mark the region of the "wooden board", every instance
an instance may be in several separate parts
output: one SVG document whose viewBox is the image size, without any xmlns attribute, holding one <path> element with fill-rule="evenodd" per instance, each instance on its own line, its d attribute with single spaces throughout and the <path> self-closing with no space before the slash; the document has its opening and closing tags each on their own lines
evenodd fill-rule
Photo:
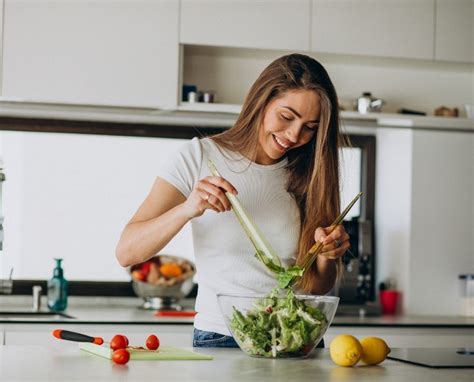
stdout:
<svg viewBox="0 0 474 382">
<path fill-rule="evenodd" d="M 205 355 L 192 351 L 184 349 L 171 347 L 164 347 L 157 350 L 137 349 L 126 349 L 129 351 L 131 360 L 213 360 L 212 356 Z M 108 345 L 98 345 L 90 343 L 79 343 L 80 350 L 108 359 L 112 359 L 113 350 L 108 347 Z"/>
</svg>

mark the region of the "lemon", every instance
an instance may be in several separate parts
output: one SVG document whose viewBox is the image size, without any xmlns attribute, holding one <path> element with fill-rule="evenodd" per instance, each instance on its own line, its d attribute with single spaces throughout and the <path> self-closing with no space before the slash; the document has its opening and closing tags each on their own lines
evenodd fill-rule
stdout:
<svg viewBox="0 0 474 382">
<path fill-rule="evenodd" d="M 380 363 L 385 360 L 386 356 L 389 354 L 391 349 L 387 346 L 386 342 L 382 339 L 377 337 L 364 337 L 360 342 L 362 346 L 363 350 L 362 360 L 365 364 L 370 365 L 375 365 Z"/>
<path fill-rule="evenodd" d="M 331 342 L 330 347 L 330 355 L 333 362 L 340 366 L 353 366 L 358 362 L 362 355 L 363 350 L 361 345 L 359 341 L 354 336 L 346 334 L 336 336 Z"/>
</svg>

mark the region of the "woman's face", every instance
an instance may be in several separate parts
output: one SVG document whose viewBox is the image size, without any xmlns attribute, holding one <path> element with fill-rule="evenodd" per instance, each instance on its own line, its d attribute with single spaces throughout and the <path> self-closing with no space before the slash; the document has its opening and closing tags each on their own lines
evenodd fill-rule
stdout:
<svg viewBox="0 0 474 382">
<path fill-rule="evenodd" d="M 308 143 L 313 137 L 318 127 L 320 111 L 320 97 L 315 91 L 307 90 L 293 90 L 285 93 L 280 97 L 273 100 L 267 105 L 259 135 L 259 144 L 256 161 L 257 163 L 265 165 L 273 164 L 279 161 L 290 150 Z"/>
</svg>

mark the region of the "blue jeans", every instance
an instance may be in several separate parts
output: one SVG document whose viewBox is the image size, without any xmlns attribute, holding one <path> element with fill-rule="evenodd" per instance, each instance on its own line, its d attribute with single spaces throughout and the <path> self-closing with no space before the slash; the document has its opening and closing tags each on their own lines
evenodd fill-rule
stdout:
<svg viewBox="0 0 474 382">
<path fill-rule="evenodd" d="M 238 348 L 238 345 L 232 336 L 229 336 L 213 332 L 204 331 L 194 328 L 193 335 L 193 347 L 208 347 L 231 348 Z"/>
<path fill-rule="evenodd" d="M 232 336 L 229 336 L 213 332 L 204 331 L 194 328 L 193 335 L 193 347 L 205 347 L 212 348 L 216 347 L 221 348 L 238 348 L 238 345 Z M 322 338 L 316 348 L 324 348 L 324 341 Z"/>
</svg>

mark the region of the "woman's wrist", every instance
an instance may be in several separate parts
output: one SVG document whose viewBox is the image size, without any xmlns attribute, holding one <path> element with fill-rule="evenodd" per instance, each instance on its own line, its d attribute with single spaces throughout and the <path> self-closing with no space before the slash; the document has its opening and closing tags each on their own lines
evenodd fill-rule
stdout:
<svg viewBox="0 0 474 382">
<path fill-rule="evenodd" d="M 187 201 L 185 201 L 177 206 L 176 209 L 176 210 L 178 217 L 182 217 L 181 218 L 186 220 L 186 223 L 193 219 L 196 215 L 191 212 L 193 211 L 190 211 L 188 204 L 187 206 Z"/>
<path fill-rule="evenodd" d="M 318 272 L 324 272 L 328 269 L 335 269 L 336 267 L 336 260 L 328 258 L 324 256 L 318 256 L 316 262 L 316 267 L 317 265 Z"/>
</svg>

